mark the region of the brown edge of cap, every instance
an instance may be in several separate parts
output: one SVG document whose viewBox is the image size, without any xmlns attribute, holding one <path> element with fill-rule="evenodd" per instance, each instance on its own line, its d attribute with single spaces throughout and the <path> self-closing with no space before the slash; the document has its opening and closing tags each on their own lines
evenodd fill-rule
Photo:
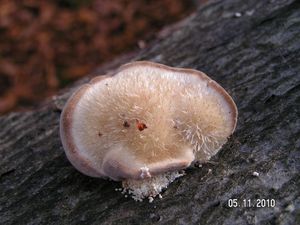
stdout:
<svg viewBox="0 0 300 225">
<path fill-rule="evenodd" d="M 177 171 L 184 169 L 190 166 L 192 162 L 191 160 L 191 162 L 184 160 L 186 161 L 179 161 L 176 160 L 175 162 L 169 163 L 167 167 L 165 166 L 165 162 L 162 162 L 155 165 L 156 166 L 150 165 L 149 167 L 149 171 L 151 175 L 157 175 L 168 172 Z"/>
<path fill-rule="evenodd" d="M 142 168 L 138 169 L 134 169 L 134 170 L 122 164 L 117 163 L 119 162 L 113 162 L 118 166 L 112 165 L 112 163 L 111 163 L 106 167 L 107 171 L 109 168 L 110 172 L 114 174 L 113 180 L 118 181 L 128 179 L 140 180 L 152 177 L 163 173 L 182 170 L 190 166 L 192 162 L 184 161 L 176 161 L 171 163 L 170 164 L 169 162 L 167 168 L 164 162 L 160 163 L 158 163 L 154 166 L 150 164 L 148 167 L 149 171 L 149 175 L 142 176 L 143 173 Z"/>
<path fill-rule="evenodd" d="M 91 87 L 91 85 L 96 83 L 109 77 L 110 76 L 99 76 L 93 79 L 87 84 L 82 85 L 81 87 L 76 90 L 68 100 L 62 112 L 60 119 L 60 135 L 66 155 L 69 160 L 74 167 L 81 172 L 89 176 L 96 177 L 106 177 L 98 171 L 92 167 L 92 163 L 87 159 L 80 154 L 80 152 L 74 142 L 74 139 L 72 135 L 72 128 L 73 114 L 77 104 L 86 91 Z"/>
<path fill-rule="evenodd" d="M 208 85 L 217 91 L 224 99 L 227 102 L 232 113 L 231 120 L 232 118 L 232 123 L 231 134 L 233 133 L 236 127 L 237 122 L 238 112 L 237 107 L 231 96 L 226 92 L 226 90 L 204 73 L 200 71 L 193 69 L 180 68 L 176 68 L 157 63 L 149 61 L 134 61 L 136 62 L 132 62 L 122 65 L 119 69 L 117 73 L 120 72 L 125 69 L 136 66 L 144 66 L 142 65 L 150 66 L 174 72 L 180 72 L 196 76 L 201 79 L 208 82 Z"/>
<path fill-rule="evenodd" d="M 138 167 L 132 168 L 131 166 L 121 162 L 113 159 L 108 160 L 107 159 L 103 165 L 103 172 L 110 175 L 109 176 L 110 178 L 116 181 L 127 179 L 141 180 L 142 179 L 149 178 L 153 176 L 167 172 L 176 171 L 189 167 L 194 159 L 194 156 L 192 160 L 187 159 L 181 160 L 177 159 L 173 159 L 167 162 L 167 160 L 162 162 L 146 165 L 145 165 L 149 170 L 149 175 L 142 176 L 143 172 L 142 167 L 140 168 L 136 168 Z"/>
</svg>

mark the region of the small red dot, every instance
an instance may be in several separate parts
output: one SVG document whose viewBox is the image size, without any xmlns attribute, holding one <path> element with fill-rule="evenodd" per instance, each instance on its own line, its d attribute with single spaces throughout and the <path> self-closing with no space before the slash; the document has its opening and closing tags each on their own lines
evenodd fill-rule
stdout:
<svg viewBox="0 0 300 225">
<path fill-rule="evenodd" d="M 140 120 L 136 120 L 136 126 L 140 132 L 141 131 L 142 131 L 147 128 L 146 124 L 141 122 L 138 121 Z"/>
</svg>

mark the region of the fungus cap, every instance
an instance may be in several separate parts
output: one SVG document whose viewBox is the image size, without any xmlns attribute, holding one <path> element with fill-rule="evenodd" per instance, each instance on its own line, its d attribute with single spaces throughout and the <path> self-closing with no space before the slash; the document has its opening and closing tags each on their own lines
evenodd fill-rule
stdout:
<svg viewBox="0 0 300 225">
<path fill-rule="evenodd" d="M 188 167 L 195 160 L 206 161 L 218 151 L 234 131 L 237 120 L 237 108 L 232 99 L 223 88 L 202 72 L 190 69 L 174 68 L 151 62 L 140 61 L 126 64 L 119 69 L 114 76 L 98 76 L 89 83 L 82 86 L 70 97 L 63 110 L 60 122 L 60 134 L 64 149 L 69 160 L 78 170 L 87 175 L 95 177 L 108 177 L 114 180 L 142 179 L 166 172 L 175 171 Z"/>
</svg>

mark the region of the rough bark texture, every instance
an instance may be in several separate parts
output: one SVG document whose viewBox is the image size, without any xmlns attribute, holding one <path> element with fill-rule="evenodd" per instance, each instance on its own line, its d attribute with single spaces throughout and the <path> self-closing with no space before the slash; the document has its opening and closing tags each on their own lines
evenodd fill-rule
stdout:
<svg viewBox="0 0 300 225">
<path fill-rule="evenodd" d="M 223 149 L 208 163 L 199 168 L 191 168 L 186 171 L 187 175 L 175 181 L 163 194 L 163 199 L 156 199 L 151 204 L 146 201 L 139 203 L 125 197 L 114 189 L 120 187 L 120 183 L 87 177 L 76 171 L 66 159 L 59 137 L 59 111 L 74 88 L 70 89 L 37 111 L 22 113 L 13 113 L 0 119 L 0 224 L 194 224 L 300 224 L 300 206 L 299 187 L 300 155 L 299 150 L 300 120 L 300 4 L 295 0 L 254 0 L 250 1 L 236 0 L 218 0 L 203 6 L 174 32 L 147 49 L 143 50 L 135 59 L 151 60 L 172 66 L 193 68 L 201 70 L 209 75 L 223 86 L 231 94 L 239 109 L 239 118 L 236 132 Z M 275 199 L 277 207 L 228 207 L 228 199 L 236 199 L 241 202 L 245 199 L 255 200 L 262 199 Z M 103 72 L 116 67 L 117 62 L 110 67 L 99 70 Z M 259 173 L 258 177 L 251 175 L 255 170 Z M 130 59 L 125 57 L 121 60 L 122 64 Z"/>
</svg>

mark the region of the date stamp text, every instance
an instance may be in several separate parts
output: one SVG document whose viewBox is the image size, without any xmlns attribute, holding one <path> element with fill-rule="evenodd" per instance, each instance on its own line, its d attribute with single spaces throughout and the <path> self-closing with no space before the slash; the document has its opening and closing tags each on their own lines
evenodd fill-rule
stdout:
<svg viewBox="0 0 300 225">
<path fill-rule="evenodd" d="M 273 208 L 276 206 L 276 202 L 275 199 L 229 199 L 227 202 L 227 206 L 230 208 L 238 208 L 242 207 L 249 208 Z"/>
</svg>

